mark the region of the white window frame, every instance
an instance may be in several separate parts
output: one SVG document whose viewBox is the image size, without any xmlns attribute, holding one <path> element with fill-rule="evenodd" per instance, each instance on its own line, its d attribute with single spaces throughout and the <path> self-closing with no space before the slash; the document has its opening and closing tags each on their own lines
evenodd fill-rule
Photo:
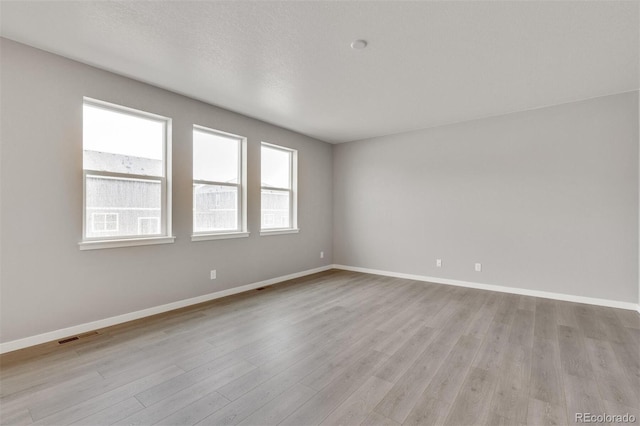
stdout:
<svg viewBox="0 0 640 426">
<path fill-rule="evenodd" d="M 119 214 L 111 212 L 92 212 L 91 215 L 92 233 L 106 232 L 117 232 L 119 229 Z M 101 223 L 105 224 L 108 222 L 115 222 L 115 229 L 105 229 L 99 230 L 95 228 L 96 222 L 96 217 L 103 216 L 104 218 Z M 115 217 L 115 221 L 111 220 L 107 221 L 106 216 L 111 216 Z"/>
<path fill-rule="evenodd" d="M 247 191 L 246 187 L 247 175 L 247 161 L 246 157 L 247 145 L 247 138 L 239 135 L 222 131 L 199 125 L 193 124 L 192 134 L 197 131 L 227 138 L 236 139 L 238 142 L 238 183 L 231 183 L 197 179 L 193 178 L 193 184 L 199 184 L 232 187 L 237 188 L 238 199 L 237 226 L 236 230 L 205 231 L 195 232 L 195 221 L 196 213 L 195 198 L 192 199 L 192 241 L 201 241 L 236 238 L 244 238 L 250 235 L 247 225 Z M 192 150 L 193 148 L 193 135 L 192 137 Z M 192 189 L 192 198 L 194 193 Z"/>
<path fill-rule="evenodd" d="M 266 147 L 286 152 L 290 154 L 289 171 L 289 178 L 290 186 L 289 188 L 265 186 L 262 185 L 262 177 L 261 180 L 261 195 L 263 190 L 272 190 L 276 191 L 289 192 L 289 227 L 273 228 L 262 229 L 262 205 L 261 208 L 260 223 L 261 229 L 260 236 L 287 234 L 298 233 L 299 231 L 297 218 L 298 178 L 298 151 L 294 149 L 262 141 L 261 144 L 261 152 L 263 147 Z"/>
<path fill-rule="evenodd" d="M 83 97 L 83 105 L 90 105 L 90 106 L 146 119 L 158 121 L 164 125 L 163 140 L 163 176 L 152 176 L 104 171 L 83 169 L 83 209 L 82 240 L 79 244 L 79 249 L 84 250 L 158 244 L 173 243 L 176 237 L 172 236 L 171 223 L 171 127 L 171 119 L 167 117 L 91 98 Z M 87 177 L 123 178 L 144 181 L 160 181 L 161 185 L 161 235 L 146 236 L 136 235 L 109 237 L 86 237 L 87 210 L 86 199 L 86 187 Z"/>
</svg>

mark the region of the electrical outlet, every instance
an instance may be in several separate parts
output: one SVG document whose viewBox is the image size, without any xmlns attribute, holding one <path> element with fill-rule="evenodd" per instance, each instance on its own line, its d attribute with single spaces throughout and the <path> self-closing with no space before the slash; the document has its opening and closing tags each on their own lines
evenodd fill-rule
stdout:
<svg viewBox="0 0 640 426">
<path fill-rule="evenodd" d="M 475 271 L 477 272 L 481 272 L 482 270 L 482 264 L 480 263 L 475 263 Z"/>
<path fill-rule="evenodd" d="M 210 278 L 211 280 L 215 280 L 217 276 L 216 270 L 211 270 L 210 273 Z"/>
<path fill-rule="evenodd" d="M 442 259 L 436 259 L 436 265 L 438 268 L 442 267 Z"/>
<path fill-rule="evenodd" d="M 320 258 L 324 258 L 324 253 L 322 250 L 320 253 Z"/>
</svg>

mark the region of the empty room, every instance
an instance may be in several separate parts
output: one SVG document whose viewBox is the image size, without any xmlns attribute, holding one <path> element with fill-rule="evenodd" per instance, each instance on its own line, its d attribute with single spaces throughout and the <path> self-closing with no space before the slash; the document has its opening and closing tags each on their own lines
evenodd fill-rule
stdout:
<svg viewBox="0 0 640 426">
<path fill-rule="evenodd" d="M 0 1 L 0 424 L 5 425 L 451 425 L 509 425 L 640 424 L 640 1 L 58 1 Z"/>
</svg>

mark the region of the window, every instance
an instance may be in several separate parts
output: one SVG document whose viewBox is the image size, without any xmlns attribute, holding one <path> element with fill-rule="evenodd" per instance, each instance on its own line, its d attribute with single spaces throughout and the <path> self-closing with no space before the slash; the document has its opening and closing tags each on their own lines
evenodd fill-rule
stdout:
<svg viewBox="0 0 640 426">
<path fill-rule="evenodd" d="M 230 238 L 248 236 L 246 225 L 245 157 L 244 153 L 246 143 L 243 137 L 194 125 L 193 137 L 193 240 L 201 240 L 223 238 Z"/>
<path fill-rule="evenodd" d="M 92 232 L 96 233 L 109 232 L 117 232 L 119 227 L 119 213 L 92 213 Z"/>
<path fill-rule="evenodd" d="M 297 225 L 297 151 L 290 149 L 262 142 L 261 154 L 261 228 L 264 234 L 268 234 L 298 232 Z"/>
<path fill-rule="evenodd" d="M 154 243 L 172 242 L 170 235 L 170 196 L 168 159 L 169 145 L 168 131 L 171 120 L 155 115 L 85 98 L 83 108 L 84 223 L 82 249 L 101 248 Z"/>
</svg>

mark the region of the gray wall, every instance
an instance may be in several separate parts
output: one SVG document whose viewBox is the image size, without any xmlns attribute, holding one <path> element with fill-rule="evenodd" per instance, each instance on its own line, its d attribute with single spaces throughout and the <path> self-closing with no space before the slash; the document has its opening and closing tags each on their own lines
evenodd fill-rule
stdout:
<svg viewBox="0 0 640 426">
<path fill-rule="evenodd" d="M 634 92 L 419 131 L 338 145 L 334 150 L 334 261 L 339 264 L 512 287 L 638 303 L 638 93 Z M 483 272 L 474 272 L 474 262 L 482 262 Z M 435 268 L 435 258 L 443 258 L 443 268 Z"/>
<path fill-rule="evenodd" d="M 0 220 L 0 341 L 4 342 L 334 263 L 392 271 L 631 302 L 638 302 L 638 291 L 638 93 L 631 93 L 336 146 L 323 142 L 119 76 L 0 38 L 1 69 Z M 171 117 L 173 121 L 173 212 L 174 244 L 88 251 L 80 251 L 82 212 L 82 96 L 87 96 Z M 248 137 L 249 226 L 250 238 L 191 243 L 191 125 L 195 123 Z M 259 237 L 259 144 L 262 139 L 300 150 L 299 234 Z M 483 262 L 483 272 L 473 272 L 473 262 Z M 209 269 L 218 270 L 218 280 L 209 281 Z M 434 267 L 437 257 L 443 258 L 443 268 Z"/>
<path fill-rule="evenodd" d="M 316 140 L 117 75 L 2 39 L 1 44 L 1 130 L 2 148 L 0 186 L 2 199 L 0 276 L 2 300 L 0 305 L 1 339 L 5 342 L 34 335 L 330 264 L 332 260 L 332 146 Z M 87 96 L 173 118 L 173 232 L 177 237 L 175 244 L 86 251 L 78 250 L 82 228 L 82 96 Z M 243 239 L 190 242 L 192 214 L 191 135 L 193 123 L 245 136 L 248 140 L 248 223 L 251 236 Z M 259 233 L 260 210 L 260 140 L 299 149 L 299 234 L 261 237 Z M 209 280 L 209 270 L 215 268 L 219 277 L 214 281 Z M 318 256 L 321 250 L 325 252 L 324 260 Z"/>
</svg>

